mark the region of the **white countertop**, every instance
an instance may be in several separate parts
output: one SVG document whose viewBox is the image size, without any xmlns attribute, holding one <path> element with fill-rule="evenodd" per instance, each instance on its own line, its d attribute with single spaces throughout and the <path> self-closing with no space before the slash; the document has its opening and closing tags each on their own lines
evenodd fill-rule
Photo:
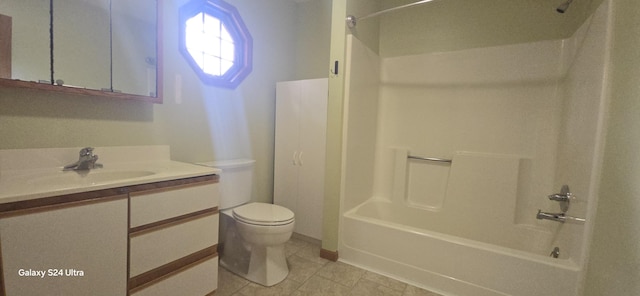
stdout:
<svg viewBox="0 0 640 296">
<path fill-rule="evenodd" d="M 216 174 L 220 173 L 219 169 L 169 160 L 169 148 L 165 146 L 136 146 L 134 147 L 95 147 L 94 154 L 99 155 L 98 162 L 104 167 L 85 171 L 62 171 L 62 166 L 77 161 L 79 148 L 0 150 L 0 204 L 48 197 L 149 183 Z"/>
</svg>

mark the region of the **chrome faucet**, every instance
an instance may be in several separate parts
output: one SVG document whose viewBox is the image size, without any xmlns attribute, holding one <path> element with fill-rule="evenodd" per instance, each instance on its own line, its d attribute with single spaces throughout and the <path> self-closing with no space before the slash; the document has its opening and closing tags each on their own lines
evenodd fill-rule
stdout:
<svg viewBox="0 0 640 296">
<path fill-rule="evenodd" d="M 80 150 L 79 155 L 79 160 L 73 164 L 67 165 L 63 167 L 63 171 L 76 170 L 76 171 L 87 170 L 98 168 L 102 168 L 102 164 L 95 163 L 98 159 L 98 155 L 94 155 L 93 152 L 94 148 L 90 147 L 85 147 Z"/>
</svg>

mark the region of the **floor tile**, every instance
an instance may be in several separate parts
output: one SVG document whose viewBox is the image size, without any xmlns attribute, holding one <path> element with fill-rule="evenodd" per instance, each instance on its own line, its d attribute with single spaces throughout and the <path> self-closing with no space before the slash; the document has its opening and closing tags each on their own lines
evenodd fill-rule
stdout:
<svg viewBox="0 0 640 296">
<path fill-rule="evenodd" d="M 299 256 L 303 258 L 319 264 L 323 264 L 323 265 L 331 261 L 328 260 L 323 258 L 319 257 L 320 251 L 320 246 L 317 246 L 312 244 L 308 244 L 296 251 L 295 255 Z"/>
<path fill-rule="evenodd" d="M 278 284 L 270 287 L 266 287 L 249 281 L 219 266 L 219 276 L 218 287 L 215 296 L 340 296 L 346 295 L 357 296 L 442 296 L 435 293 L 409 285 L 400 281 L 341 262 L 333 262 L 319 257 L 320 246 L 303 240 L 292 238 L 285 246 L 285 250 L 290 273 L 285 280 Z"/>
<path fill-rule="evenodd" d="M 215 295 L 218 296 L 229 296 L 240 290 L 245 286 L 250 283 L 249 281 L 232 273 L 228 271 L 222 267 L 219 267 L 218 288 Z"/>
<path fill-rule="evenodd" d="M 358 268 L 351 265 L 340 262 L 328 262 L 323 268 L 319 270 L 317 274 L 322 277 L 344 285 L 349 287 L 353 287 L 363 275 L 366 272 L 362 269 Z"/>
<path fill-rule="evenodd" d="M 390 288 L 379 283 L 375 282 L 365 279 L 360 279 L 356 284 L 351 291 L 350 295 L 355 296 L 402 296 L 403 292 Z"/>
<path fill-rule="evenodd" d="M 350 288 L 322 277 L 317 276 L 313 276 L 307 281 L 292 295 L 297 296 L 345 296 L 350 295 Z"/>
<path fill-rule="evenodd" d="M 404 291 L 407 286 L 407 284 L 397 280 L 369 271 L 366 271 L 362 278 L 363 278 L 390 288 L 394 290 L 400 291 Z"/>
<path fill-rule="evenodd" d="M 312 276 L 319 270 L 324 266 L 318 263 L 313 262 L 303 258 L 296 255 L 292 255 L 287 259 L 289 266 L 289 274 L 287 278 L 299 282 L 304 282 Z"/>
<path fill-rule="evenodd" d="M 285 256 L 288 257 L 294 254 L 299 251 L 303 248 L 311 245 L 310 243 L 297 239 L 291 238 L 285 245 Z"/>
<path fill-rule="evenodd" d="M 271 296 L 290 295 L 303 284 L 289 279 L 286 279 L 281 282 L 277 284 L 270 287 L 266 287 L 259 284 L 254 283 L 250 283 L 240 290 L 238 294 L 245 296 Z"/>
</svg>

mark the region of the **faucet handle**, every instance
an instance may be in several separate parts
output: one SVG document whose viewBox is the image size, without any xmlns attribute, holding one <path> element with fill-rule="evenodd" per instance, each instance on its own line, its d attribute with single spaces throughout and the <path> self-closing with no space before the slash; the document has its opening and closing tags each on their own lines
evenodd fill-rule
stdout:
<svg viewBox="0 0 640 296">
<path fill-rule="evenodd" d="M 92 155 L 91 158 L 90 164 L 89 164 L 91 169 L 99 168 L 103 168 L 103 165 L 99 163 L 97 163 L 98 157 L 99 159 L 98 155 Z"/>
<path fill-rule="evenodd" d="M 554 201 L 558 201 L 562 212 L 567 212 L 569 207 L 570 201 L 571 199 L 575 199 L 568 186 L 569 185 L 563 185 L 560 193 L 556 193 L 548 196 L 548 199 Z"/>
<path fill-rule="evenodd" d="M 88 156 L 92 156 L 94 148 L 92 147 L 84 147 L 86 148 L 82 148 L 79 153 L 80 157 Z"/>
<path fill-rule="evenodd" d="M 571 194 L 560 194 L 556 193 L 548 196 L 549 200 L 556 201 L 569 201 L 571 197 Z"/>
<path fill-rule="evenodd" d="M 563 185 L 560 193 L 556 193 L 548 196 L 549 199 L 555 201 L 567 201 L 573 199 L 574 197 L 569 188 L 568 185 Z"/>
</svg>

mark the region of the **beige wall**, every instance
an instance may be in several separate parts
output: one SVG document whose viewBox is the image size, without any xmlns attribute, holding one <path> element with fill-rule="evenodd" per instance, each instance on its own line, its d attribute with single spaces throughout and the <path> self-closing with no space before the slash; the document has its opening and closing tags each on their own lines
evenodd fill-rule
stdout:
<svg viewBox="0 0 640 296">
<path fill-rule="evenodd" d="M 240 157 L 251 157 L 257 160 L 256 175 L 256 200 L 270 201 L 272 197 L 273 130 L 274 124 L 275 82 L 296 79 L 293 59 L 298 49 L 296 42 L 296 3 L 290 0 L 255 1 L 251 0 L 228 0 L 238 9 L 253 37 L 254 44 L 253 61 L 253 71 L 235 91 L 202 85 L 178 51 L 177 40 L 177 8 L 187 0 L 163 0 L 164 5 L 164 104 L 160 105 L 77 96 L 72 96 L 15 89 L 0 89 L 0 149 L 19 148 L 134 145 L 165 144 L 171 145 L 172 159 L 191 162 Z M 308 71 L 302 67 L 299 72 Z"/>
<path fill-rule="evenodd" d="M 638 29 L 640 25 L 640 2 L 633 0 L 613 0 L 613 48 L 610 73 L 611 101 L 599 201 L 584 293 L 588 296 L 611 295 L 640 295 L 640 210 L 640 160 L 637 155 L 640 150 L 640 98 L 640 50 L 640 33 Z"/>
<path fill-rule="evenodd" d="M 163 129 L 166 133 L 174 159 L 190 162 L 239 158 L 251 158 L 256 160 L 254 190 L 256 201 L 272 201 L 275 91 L 275 82 L 283 80 L 290 80 L 295 76 L 290 57 L 295 55 L 295 19 L 290 17 L 295 14 L 295 4 L 287 0 L 261 1 L 243 0 L 227 1 L 237 8 L 253 38 L 253 69 L 250 75 L 234 90 L 225 89 L 203 85 L 178 52 L 177 11 L 188 0 L 173 0 L 165 9 L 165 60 L 165 103 L 157 108 Z"/>
<path fill-rule="evenodd" d="M 329 95 L 327 109 L 328 116 L 327 123 L 327 133 L 325 177 L 325 194 L 323 216 L 323 229 L 322 248 L 331 251 L 337 251 L 338 247 L 338 235 L 340 200 L 342 165 L 342 142 L 344 71 L 337 75 L 331 75 L 329 81 Z M 331 35 L 330 52 L 330 61 L 338 61 L 345 66 L 345 28 L 344 17 L 346 14 L 347 0 L 332 0 L 332 7 Z"/>
<path fill-rule="evenodd" d="M 602 0 L 588 1 L 574 1 L 565 14 L 556 13 L 555 8 L 564 1 L 550 0 L 522 1 L 504 0 L 448 0 L 446 1 L 436 1 L 396 11 L 380 16 L 380 53 L 382 57 L 455 50 L 566 38 L 570 37 L 591 13 L 598 7 Z M 381 0 L 381 8 L 385 9 L 413 2 L 412 0 Z"/>
<path fill-rule="evenodd" d="M 329 60 L 331 36 L 331 11 L 332 1 L 324 0 L 308 0 L 299 2 L 296 6 L 295 18 L 296 40 L 296 58 L 293 60 L 295 68 L 295 80 L 302 79 L 325 78 L 329 76 L 330 65 Z"/>
<path fill-rule="evenodd" d="M 345 70 L 346 66 L 345 54 L 346 34 L 353 34 L 365 39 L 370 46 L 377 49 L 378 37 L 378 32 L 377 20 L 373 19 L 368 23 L 352 29 L 348 29 L 345 22 L 345 16 L 350 15 L 361 16 L 377 11 L 378 1 L 362 0 L 333 0 L 331 13 L 332 17 L 331 23 L 330 66 L 335 61 L 339 61 L 342 71 L 337 75 L 330 75 L 329 86 L 328 117 L 327 134 L 325 186 L 325 194 L 323 218 L 323 231 L 322 248 L 331 251 L 337 251 L 338 247 L 340 196 L 342 188 L 342 176 L 343 122 Z"/>
<path fill-rule="evenodd" d="M 361 18 L 381 10 L 380 4 L 380 0 L 349 0 L 347 3 L 347 15 L 356 16 L 356 26 L 347 29 L 348 34 L 352 34 L 356 37 L 375 53 L 379 53 L 380 34 L 379 33 L 380 29 L 379 24 L 380 17 L 375 17 L 367 18 L 363 20 Z"/>
<path fill-rule="evenodd" d="M 156 106 L 146 103 L 99 99 L 90 97 L 70 96 L 53 93 L 45 93 L 22 89 L 8 89 L 0 88 L 0 149 L 59 147 L 98 146 L 165 144 L 167 134 L 158 129 L 157 121 Z"/>
<path fill-rule="evenodd" d="M 275 84 L 279 81 L 327 77 L 329 50 L 329 9 L 326 1 L 316 0 L 297 3 L 291 0 L 256 1 L 252 0 L 229 0 L 240 12 L 253 38 L 253 71 L 235 91 L 204 86 L 189 68 L 177 51 L 177 32 L 165 25 L 165 46 L 172 57 L 165 57 L 165 69 L 169 74 L 165 76 L 165 95 L 169 97 L 159 111 L 165 119 L 163 128 L 169 132 L 168 139 L 174 159 L 193 162 L 217 159 L 250 158 L 256 159 L 254 193 L 258 201 L 271 202 L 273 198 L 273 158 L 275 113 Z M 187 0 L 173 0 L 174 6 L 167 9 L 165 21 L 177 19 L 177 8 Z"/>
</svg>

